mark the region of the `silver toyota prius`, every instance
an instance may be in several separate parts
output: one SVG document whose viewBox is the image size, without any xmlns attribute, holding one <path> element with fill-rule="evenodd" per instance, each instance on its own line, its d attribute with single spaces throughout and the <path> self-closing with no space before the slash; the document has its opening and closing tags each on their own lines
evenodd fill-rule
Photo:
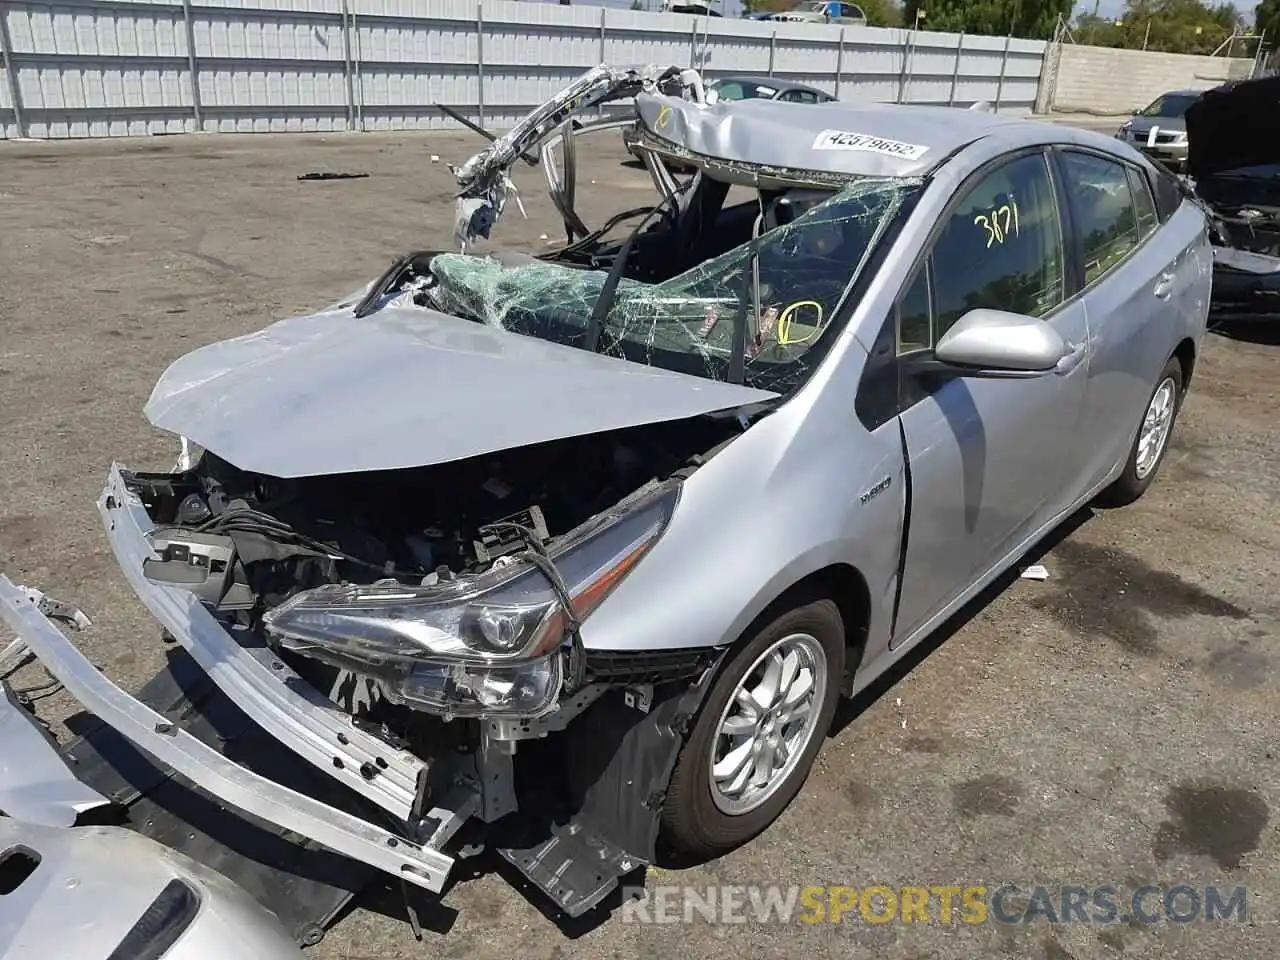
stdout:
<svg viewBox="0 0 1280 960">
<path fill-rule="evenodd" d="M 346 789 L 353 803 L 321 802 L 221 753 L 97 673 L 42 612 L 48 598 L 0 579 L 0 616 L 87 707 L 146 751 L 233 808 L 434 891 L 448 880 L 459 826 L 473 820 L 489 844 L 570 915 L 588 910 L 664 845 L 712 857 L 759 834 L 801 790 L 841 696 L 863 689 L 1079 506 L 1098 498 L 1120 505 L 1141 496 L 1157 475 L 1205 333 L 1212 265 L 1204 211 L 1134 148 L 1105 135 L 975 110 L 851 103 L 709 102 L 694 71 L 597 67 L 458 168 L 455 242 L 406 255 L 360 291 L 319 312 L 195 350 L 164 371 L 145 409 L 150 422 L 180 439 L 181 461 L 164 474 L 111 467 L 98 509 L 124 576 L 165 630 L 254 723 Z M 573 205 L 577 143 L 592 132 L 636 124 L 656 199 L 590 226 Z M 494 246 L 517 162 L 540 154 L 567 242 L 538 256 Z"/>
</svg>

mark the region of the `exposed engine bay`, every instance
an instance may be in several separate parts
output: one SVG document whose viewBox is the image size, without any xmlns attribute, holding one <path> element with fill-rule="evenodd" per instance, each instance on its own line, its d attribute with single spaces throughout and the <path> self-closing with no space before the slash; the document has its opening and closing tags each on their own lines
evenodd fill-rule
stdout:
<svg viewBox="0 0 1280 960">
<path fill-rule="evenodd" d="M 709 416 L 686 421 L 643 426 L 610 434 L 570 438 L 434 466 L 407 470 L 284 479 L 244 472 L 208 452 L 185 474 L 134 475 L 136 488 L 158 526 L 152 538 L 162 542 L 162 559 L 147 571 L 149 578 L 191 585 L 193 576 L 209 577 L 198 593 L 214 609 L 250 621 L 300 591 L 335 582 L 366 584 L 389 580 L 404 584 L 444 582 L 485 572 L 528 548 L 517 527 L 533 532 L 540 544 L 549 544 L 648 483 L 695 466 L 704 454 L 742 430 L 737 418 Z"/>
<path fill-rule="evenodd" d="M 1215 254 L 1212 314 L 1217 321 L 1240 319 L 1274 319 L 1280 316 L 1280 157 L 1275 138 L 1265 134 L 1280 112 L 1280 76 L 1229 83 L 1205 92 L 1187 111 L 1188 155 L 1188 188 L 1209 215 Z"/>
</svg>

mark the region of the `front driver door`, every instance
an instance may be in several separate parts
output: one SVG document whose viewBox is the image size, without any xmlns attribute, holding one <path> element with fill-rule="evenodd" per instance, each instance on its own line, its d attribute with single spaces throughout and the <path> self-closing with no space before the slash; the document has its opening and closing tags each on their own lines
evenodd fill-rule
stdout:
<svg viewBox="0 0 1280 960">
<path fill-rule="evenodd" d="M 1029 379 L 911 376 L 900 362 L 899 410 L 910 473 L 910 510 L 894 644 L 905 640 L 1062 508 L 1071 495 L 1079 465 L 1072 462 L 1072 438 L 1083 403 L 1088 357 L 1086 314 L 1078 298 L 1065 303 L 1067 279 L 1062 212 L 1045 152 L 1036 149 L 977 173 L 961 188 L 928 253 L 899 302 L 897 347 L 900 358 L 931 350 L 943 333 L 969 310 L 983 306 L 1044 318 L 1074 350 L 1054 372 Z"/>
</svg>

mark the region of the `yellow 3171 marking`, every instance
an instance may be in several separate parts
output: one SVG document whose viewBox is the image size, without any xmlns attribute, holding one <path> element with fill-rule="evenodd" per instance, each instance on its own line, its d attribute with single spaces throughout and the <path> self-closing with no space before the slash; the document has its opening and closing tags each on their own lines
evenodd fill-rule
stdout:
<svg viewBox="0 0 1280 960">
<path fill-rule="evenodd" d="M 985 228 L 987 235 L 986 249 L 997 243 L 1003 245 L 1008 236 L 1016 237 L 1020 236 L 1019 214 L 1016 201 L 1011 198 L 1008 202 L 984 214 L 979 214 L 974 217 L 974 224 Z"/>
</svg>

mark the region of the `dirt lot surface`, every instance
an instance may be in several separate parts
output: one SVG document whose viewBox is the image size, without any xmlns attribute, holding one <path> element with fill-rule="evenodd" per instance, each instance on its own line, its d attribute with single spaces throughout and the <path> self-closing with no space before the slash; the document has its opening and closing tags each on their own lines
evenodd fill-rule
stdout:
<svg viewBox="0 0 1280 960">
<path fill-rule="evenodd" d="M 1209 337 L 1162 476 L 1144 500 L 1129 509 L 1081 515 L 1043 557 L 1048 581 L 1007 580 L 962 615 L 903 670 L 843 712 L 801 797 L 773 828 L 743 850 L 698 868 L 651 870 L 649 884 L 889 885 L 1116 885 L 1124 896 L 1142 883 L 1247 886 L 1249 922 L 1058 924 L 867 923 L 852 912 L 839 924 L 642 925 L 620 921 L 559 926 L 492 870 L 458 884 L 425 916 L 427 942 L 415 944 L 396 906 L 354 910 L 309 954 L 319 958 L 512 958 L 875 956 L 889 958 L 1037 957 L 1272 958 L 1280 944 L 1280 400 L 1280 350 L 1274 336 Z M 443 161 L 463 159 L 478 146 L 473 136 L 337 136 L 156 138 L 148 141 L 0 144 L 0 571 L 81 604 L 96 622 L 76 640 L 98 666 L 133 690 L 162 662 L 158 630 L 134 599 L 106 549 L 93 504 L 111 460 L 157 469 L 171 464 L 177 444 L 145 423 L 140 410 L 164 365 L 192 348 L 328 302 L 379 272 L 397 252 L 451 242 L 450 176 Z M 599 152 L 581 187 L 588 219 L 649 199 L 645 179 L 613 150 Z M 503 244 L 537 250 L 559 235 L 535 171 L 520 169 L 530 220 L 512 208 L 500 229 Z M 367 179 L 299 183 L 296 175 L 315 170 L 365 171 Z M 64 718 L 74 705 L 63 694 L 40 704 L 45 716 Z M 28 667 L 18 686 L 40 679 Z"/>
</svg>

